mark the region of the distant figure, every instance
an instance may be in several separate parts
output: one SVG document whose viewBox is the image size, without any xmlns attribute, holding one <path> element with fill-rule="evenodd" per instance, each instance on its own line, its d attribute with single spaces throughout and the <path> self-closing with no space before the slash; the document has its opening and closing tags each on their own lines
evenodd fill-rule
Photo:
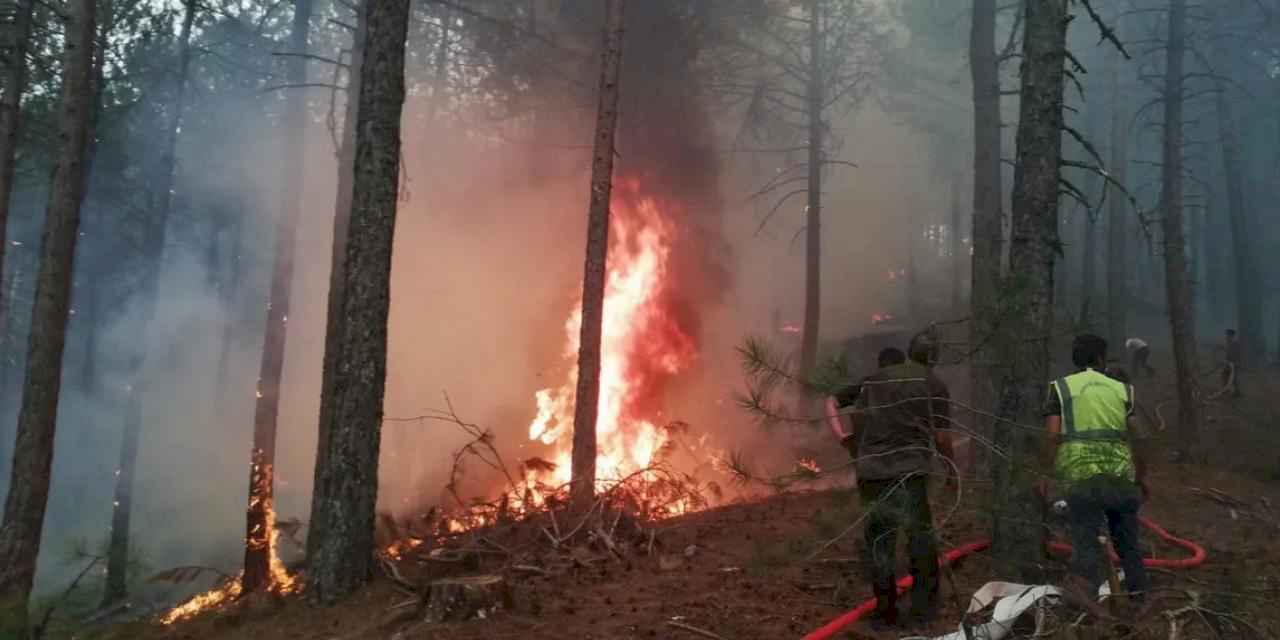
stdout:
<svg viewBox="0 0 1280 640">
<path fill-rule="evenodd" d="M 1241 397 L 1239 378 L 1243 362 L 1242 345 L 1234 329 L 1227 329 L 1225 333 L 1224 349 L 1225 353 L 1225 364 L 1222 375 L 1222 382 L 1225 388 L 1229 383 L 1233 398 Z"/>
<path fill-rule="evenodd" d="M 1154 377 L 1156 371 L 1149 365 L 1150 349 L 1148 344 L 1140 338 L 1135 337 L 1128 339 L 1125 343 L 1125 347 L 1131 358 L 1131 367 L 1132 375 L 1136 378 L 1140 373 L 1145 372 L 1148 377 Z"/>
<path fill-rule="evenodd" d="M 862 382 L 853 404 L 859 411 L 853 421 L 854 435 L 843 442 L 854 459 L 860 498 L 868 513 L 865 535 L 872 585 L 876 600 L 875 618 L 882 624 L 896 625 L 898 621 L 896 577 L 896 548 L 900 530 L 906 533 L 911 574 L 916 582 L 911 592 L 911 618 L 922 623 L 935 617 L 939 601 L 938 554 L 928 493 L 929 480 L 935 451 L 954 459 L 949 439 L 938 436 L 949 424 L 949 391 L 927 366 L 937 349 L 928 333 L 914 337 L 907 352 L 911 361 L 903 362 L 901 350 L 882 350 L 879 370 Z"/>
<path fill-rule="evenodd" d="M 1074 576 L 1087 582 L 1083 592 L 1090 595 L 1101 585 L 1106 574 L 1106 556 L 1097 536 L 1104 521 L 1124 572 L 1126 589 L 1141 601 L 1149 586 L 1139 541 L 1138 511 L 1148 492 L 1142 445 L 1145 435 L 1134 416 L 1134 388 L 1101 373 L 1106 361 L 1107 342 L 1097 335 L 1079 335 L 1073 341 L 1072 360 L 1080 372 L 1051 382 L 1044 412 L 1046 431 L 1049 435 L 1045 465 L 1052 464 L 1066 502 L 1072 554 L 1071 567 Z M 1042 496 L 1048 496 L 1048 480 L 1042 480 L 1038 490 Z"/>
</svg>

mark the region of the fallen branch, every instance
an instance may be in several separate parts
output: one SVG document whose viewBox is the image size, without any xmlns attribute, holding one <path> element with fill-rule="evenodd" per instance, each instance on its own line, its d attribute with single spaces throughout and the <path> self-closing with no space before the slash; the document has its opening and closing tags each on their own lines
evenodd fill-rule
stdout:
<svg viewBox="0 0 1280 640">
<path fill-rule="evenodd" d="M 725 640 L 722 636 L 710 631 L 675 621 L 668 621 L 666 624 L 671 627 L 679 629 L 707 638 L 714 640 Z"/>
</svg>

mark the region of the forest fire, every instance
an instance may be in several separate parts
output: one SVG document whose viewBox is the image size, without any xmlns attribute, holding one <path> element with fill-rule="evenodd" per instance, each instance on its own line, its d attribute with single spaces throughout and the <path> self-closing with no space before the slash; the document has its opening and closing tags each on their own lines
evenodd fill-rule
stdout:
<svg viewBox="0 0 1280 640">
<path fill-rule="evenodd" d="M 673 435 L 661 421 L 660 394 L 665 382 L 687 369 L 698 355 L 693 338 L 678 324 L 672 311 L 669 265 L 676 228 L 673 222 L 676 205 L 645 194 L 638 180 L 620 180 L 615 183 L 603 315 L 602 358 L 597 425 L 598 440 L 597 483 L 600 491 L 630 475 L 644 471 L 656 462 Z M 531 481 L 549 486 L 560 486 L 570 481 L 570 457 L 577 371 L 575 366 L 561 386 L 540 390 L 536 395 L 538 412 L 529 429 L 529 438 L 554 447 L 553 468 L 531 469 Z M 577 362 L 582 307 L 580 299 L 565 325 L 567 340 L 562 354 L 567 363 Z"/>
<path fill-rule="evenodd" d="M 234 578 L 229 578 L 223 581 L 220 586 L 195 596 L 161 616 L 160 622 L 166 626 L 219 607 L 224 604 L 236 601 L 244 594 L 243 583 L 243 571 Z M 278 595 L 285 595 L 297 592 L 301 587 L 301 582 L 294 576 L 289 574 L 278 554 L 279 531 L 275 524 L 275 512 L 273 506 L 267 503 L 267 519 L 271 533 L 269 537 L 269 575 L 270 581 L 266 588 L 268 592 Z"/>
</svg>

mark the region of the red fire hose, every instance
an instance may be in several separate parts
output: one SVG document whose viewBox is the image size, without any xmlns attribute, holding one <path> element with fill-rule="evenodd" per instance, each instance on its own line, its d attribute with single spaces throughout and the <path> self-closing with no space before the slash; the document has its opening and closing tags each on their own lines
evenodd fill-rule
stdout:
<svg viewBox="0 0 1280 640">
<path fill-rule="evenodd" d="M 1194 542 L 1174 536 L 1166 530 L 1147 518 L 1140 518 L 1141 523 L 1163 540 L 1192 552 L 1191 557 L 1179 559 L 1148 558 L 1144 560 L 1144 566 L 1181 569 L 1197 567 L 1203 563 L 1206 557 L 1206 551 Z M 873 598 L 805 636 L 803 640 L 825 640 L 832 637 L 840 630 L 874 611 L 877 599 Z M 990 543 L 988 540 L 979 540 L 948 551 L 939 558 L 939 566 L 946 566 L 959 559 L 988 548 Z M 899 594 L 905 593 L 913 585 L 913 578 L 909 575 L 899 579 L 896 584 Z M 1061 543 L 1052 543 L 1050 547 L 1054 552 L 1070 554 L 1071 546 Z M 1108 549 L 1112 557 L 1116 559 L 1115 550 Z"/>
</svg>

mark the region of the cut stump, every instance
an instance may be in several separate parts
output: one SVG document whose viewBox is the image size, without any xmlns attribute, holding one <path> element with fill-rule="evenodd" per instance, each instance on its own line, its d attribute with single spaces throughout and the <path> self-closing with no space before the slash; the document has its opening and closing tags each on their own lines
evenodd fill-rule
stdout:
<svg viewBox="0 0 1280 640">
<path fill-rule="evenodd" d="M 432 623 L 468 620 L 486 615 L 498 609 L 510 609 L 512 605 L 510 591 L 506 582 L 502 577 L 493 575 L 483 575 L 441 579 L 429 583 L 425 620 Z"/>
</svg>

